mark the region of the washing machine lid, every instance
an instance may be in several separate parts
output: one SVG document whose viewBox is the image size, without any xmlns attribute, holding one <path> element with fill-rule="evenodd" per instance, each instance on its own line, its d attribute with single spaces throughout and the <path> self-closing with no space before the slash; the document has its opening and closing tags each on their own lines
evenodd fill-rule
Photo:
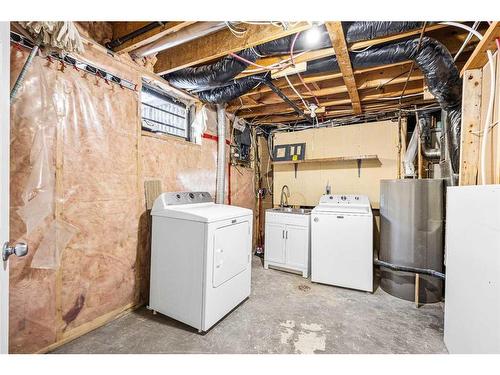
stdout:
<svg viewBox="0 0 500 375">
<path fill-rule="evenodd" d="M 252 210 L 236 206 L 219 204 L 214 203 L 209 193 L 205 192 L 174 192 L 170 193 L 162 193 L 155 201 L 150 215 L 155 216 L 202 222 L 212 222 L 230 219 L 253 214 Z"/>
<path fill-rule="evenodd" d="M 349 195 L 345 194 L 341 195 L 336 195 L 326 194 L 321 197 L 318 205 L 312 211 L 312 213 L 332 213 L 371 214 L 371 206 L 368 197 L 363 195 Z"/>
</svg>

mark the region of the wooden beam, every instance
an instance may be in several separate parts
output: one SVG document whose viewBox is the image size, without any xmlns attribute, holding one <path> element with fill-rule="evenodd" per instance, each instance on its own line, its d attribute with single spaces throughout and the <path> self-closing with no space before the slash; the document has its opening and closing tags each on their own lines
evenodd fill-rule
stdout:
<svg viewBox="0 0 500 375">
<path fill-rule="evenodd" d="M 461 139 L 460 158 L 459 185 L 477 185 L 479 161 L 480 139 L 479 133 L 481 128 L 482 74 L 482 69 L 465 70 L 463 82 L 462 109 Z"/>
<path fill-rule="evenodd" d="M 495 40 L 496 38 L 500 38 L 500 22 L 494 21 L 489 27 L 485 33 L 482 40 L 478 44 L 461 71 L 461 75 L 463 76 L 466 70 L 481 68 L 488 62 L 487 54 L 487 50 L 491 50 L 494 52 L 497 48 Z"/>
<path fill-rule="evenodd" d="M 329 34 L 333 48 L 336 54 L 337 61 L 350 97 L 352 102 L 354 113 L 359 114 L 362 112 L 361 105 L 354 76 L 352 65 L 350 60 L 349 53 L 343 31 L 341 22 L 326 22 L 325 25 Z"/>
<path fill-rule="evenodd" d="M 129 40 L 114 49 L 115 52 L 122 53 L 129 52 L 153 42 L 164 36 L 178 31 L 195 23 L 195 21 L 182 21 L 180 22 L 167 22 L 162 25 Z M 115 39 L 128 34 L 148 24 L 144 22 L 126 22 L 126 24 L 136 24 L 134 29 L 129 26 L 116 25 L 116 35 L 114 30 L 112 31 Z"/>
<path fill-rule="evenodd" d="M 247 31 L 243 37 L 239 38 L 232 34 L 230 30 L 225 29 L 209 35 L 204 36 L 162 52 L 157 55 L 158 60 L 154 67 L 157 74 L 165 74 L 183 68 L 207 62 L 211 60 L 226 56 L 231 52 L 235 52 L 261 44 L 306 30 L 311 26 L 305 22 L 301 22 L 286 30 L 272 25 L 244 25 Z"/>
</svg>

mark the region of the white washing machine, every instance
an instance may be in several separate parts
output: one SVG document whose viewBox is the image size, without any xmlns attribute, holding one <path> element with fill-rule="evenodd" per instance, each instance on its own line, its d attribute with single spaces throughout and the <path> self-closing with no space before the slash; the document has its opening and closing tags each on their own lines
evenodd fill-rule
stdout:
<svg viewBox="0 0 500 375">
<path fill-rule="evenodd" d="M 373 215 L 368 197 L 359 195 L 323 195 L 318 205 L 311 211 L 311 280 L 315 282 L 366 291 L 373 292 Z"/>
<path fill-rule="evenodd" d="M 248 209 L 229 205 L 215 204 L 208 192 L 162 193 L 155 201 L 151 212 L 152 220 L 151 271 L 149 308 L 196 328 L 201 332 L 209 330 L 212 326 L 250 295 L 251 279 L 251 255 L 253 212 Z"/>
</svg>

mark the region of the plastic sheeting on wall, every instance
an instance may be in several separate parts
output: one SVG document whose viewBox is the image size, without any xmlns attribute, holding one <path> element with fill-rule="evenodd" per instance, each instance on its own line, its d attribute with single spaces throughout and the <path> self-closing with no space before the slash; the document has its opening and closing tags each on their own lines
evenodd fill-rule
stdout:
<svg viewBox="0 0 500 375">
<path fill-rule="evenodd" d="M 137 140 L 139 119 L 137 94 L 114 85 L 108 85 L 103 79 L 36 57 L 11 111 L 11 240 L 26 240 L 30 247 L 29 256 L 11 261 L 11 288 L 16 292 L 11 294 L 10 315 L 11 352 L 34 352 L 53 343 L 59 337 L 72 329 L 119 308 L 135 303 L 139 278 L 136 263 L 142 248 L 139 242 L 139 209 Z M 28 52 L 11 49 L 12 76 L 16 76 Z M 113 58 L 88 51 L 98 64 L 107 65 Z M 136 82 L 140 79 L 134 71 L 126 69 L 121 73 Z M 62 318 L 56 314 L 60 308 Z"/>
<path fill-rule="evenodd" d="M 217 127 L 217 117 L 216 112 L 210 109 L 204 104 L 197 112 L 194 120 L 191 125 L 191 140 L 198 145 L 202 145 L 202 139 L 203 133 L 209 129 L 212 131 L 216 131 Z"/>
</svg>

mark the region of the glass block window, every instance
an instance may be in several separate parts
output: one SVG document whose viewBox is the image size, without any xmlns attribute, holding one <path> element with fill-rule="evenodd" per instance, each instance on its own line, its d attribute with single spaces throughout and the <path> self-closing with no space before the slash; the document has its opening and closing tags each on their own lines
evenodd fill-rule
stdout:
<svg viewBox="0 0 500 375">
<path fill-rule="evenodd" d="M 148 131 L 173 135 L 187 139 L 189 138 L 188 109 L 185 104 L 177 100 L 159 88 L 143 82 L 141 95 L 142 129 Z"/>
</svg>

